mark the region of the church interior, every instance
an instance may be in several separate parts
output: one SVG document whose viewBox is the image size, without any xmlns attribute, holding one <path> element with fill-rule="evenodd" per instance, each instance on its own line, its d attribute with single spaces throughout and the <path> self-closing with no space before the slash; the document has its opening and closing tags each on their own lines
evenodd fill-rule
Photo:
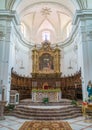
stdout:
<svg viewBox="0 0 92 130">
<path fill-rule="evenodd" d="M 92 0 L 26 0 L 0 0 L 0 130 L 66 130 L 92 130 L 92 65 Z"/>
</svg>

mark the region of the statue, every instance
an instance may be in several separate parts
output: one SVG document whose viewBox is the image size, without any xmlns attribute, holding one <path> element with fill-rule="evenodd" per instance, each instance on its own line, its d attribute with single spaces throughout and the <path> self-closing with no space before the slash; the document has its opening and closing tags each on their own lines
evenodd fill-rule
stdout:
<svg viewBox="0 0 92 130">
<path fill-rule="evenodd" d="M 92 97 L 92 86 L 91 79 L 88 83 L 87 87 L 88 97 L 90 98 L 91 95 Z"/>
</svg>

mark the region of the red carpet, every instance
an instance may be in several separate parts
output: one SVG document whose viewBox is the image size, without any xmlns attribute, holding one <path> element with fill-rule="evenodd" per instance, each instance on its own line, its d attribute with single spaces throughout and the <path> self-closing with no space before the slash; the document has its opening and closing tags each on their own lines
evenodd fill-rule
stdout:
<svg viewBox="0 0 92 130">
<path fill-rule="evenodd" d="M 28 121 L 24 122 L 24 124 L 18 129 L 21 130 L 72 130 L 72 129 L 69 124 L 68 122 L 58 121 Z"/>
</svg>

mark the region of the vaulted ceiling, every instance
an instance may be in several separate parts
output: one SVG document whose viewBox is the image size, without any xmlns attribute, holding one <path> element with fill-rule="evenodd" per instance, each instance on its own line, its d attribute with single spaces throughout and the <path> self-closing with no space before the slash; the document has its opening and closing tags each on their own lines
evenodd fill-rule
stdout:
<svg viewBox="0 0 92 130">
<path fill-rule="evenodd" d="M 32 40 L 32 41 L 40 43 L 41 41 L 41 35 L 42 31 L 44 31 L 48 30 L 52 34 L 51 39 L 52 42 L 57 42 L 65 39 L 66 36 L 65 35 L 66 32 L 65 32 L 64 28 L 72 21 L 73 15 L 76 9 L 74 3 L 70 0 L 66 1 L 68 0 L 20 0 L 22 1 L 17 1 L 19 2 L 15 4 L 14 9 L 16 9 L 17 13 L 19 16 L 21 23 L 23 23 L 26 27 L 26 36 L 25 36 L 29 41 Z"/>
<path fill-rule="evenodd" d="M 51 35 L 51 42 L 55 43 L 56 42 L 64 41 L 67 37 L 67 29 L 68 25 L 72 23 L 72 20 L 76 10 L 85 6 L 85 2 L 84 2 L 80 0 L 13 0 L 13 2 L 16 1 L 13 7 L 14 10 L 16 10 L 18 15 L 20 19 L 20 22 L 25 25 L 25 38 L 29 41 L 34 41 L 36 43 L 40 43 L 41 41 L 41 37 L 42 31 L 50 31 Z M 12 0 L 7 0 L 10 1 Z"/>
</svg>

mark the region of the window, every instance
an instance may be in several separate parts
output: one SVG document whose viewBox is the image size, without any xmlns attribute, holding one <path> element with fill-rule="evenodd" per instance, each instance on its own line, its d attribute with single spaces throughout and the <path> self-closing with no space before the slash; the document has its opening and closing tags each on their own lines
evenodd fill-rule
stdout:
<svg viewBox="0 0 92 130">
<path fill-rule="evenodd" d="M 67 37 L 69 37 L 71 30 L 72 27 L 71 22 L 70 22 L 67 27 Z"/>
<path fill-rule="evenodd" d="M 25 33 L 25 26 L 22 22 L 21 24 L 21 31 L 24 36 Z"/>
<path fill-rule="evenodd" d="M 50 41 L 50 32 L 48 31 L 43 31 L 42 34 L 42 39 L 43 41 L 46 40 Z"/>
</svg>

